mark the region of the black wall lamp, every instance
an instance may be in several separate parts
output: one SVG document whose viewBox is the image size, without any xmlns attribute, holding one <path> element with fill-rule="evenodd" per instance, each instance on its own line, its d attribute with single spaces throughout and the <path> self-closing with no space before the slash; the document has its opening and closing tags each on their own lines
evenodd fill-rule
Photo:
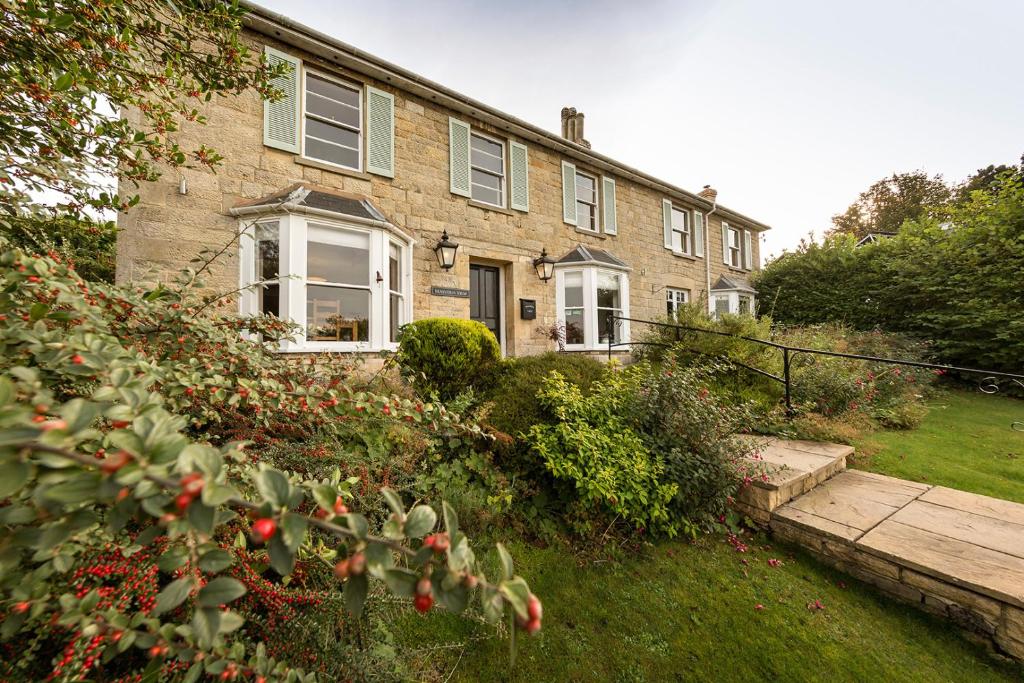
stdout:
<svg viewBox="0 0 1024 683">
<path fill-rule="evenodd" d="M 544 282 L 549 281 L 553 276 L 555 261 L 547 255 L 546 248 L 542 248 L 541 256 L 533 260 L 533 264 L 537 272 L 539 278 Z"/>
<path fill-rule="evenodd" d="M 437 244 L 434 249 L 440 267 L 445 270 L 449 270 L 454 266 L 456 255 L 459 245 L 450 240 L 446 230 L 444 230 L 441 239 Z"/>
</svg>

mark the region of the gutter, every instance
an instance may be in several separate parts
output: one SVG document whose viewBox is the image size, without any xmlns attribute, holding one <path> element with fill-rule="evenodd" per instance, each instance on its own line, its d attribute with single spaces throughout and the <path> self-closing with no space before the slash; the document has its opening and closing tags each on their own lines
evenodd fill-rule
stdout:
<svg viewBox="0 0 1024 683">
<path fill-rule="evenodd" d="M 247 27 L 266 36 L 303 49 L 328 61 L 408 91 L 425 99 L 486 122 L 501 130 L 514 134 L 525 140 L 532 140 L 565 155 L 676 198 L 683 199 L 699 208 L 715 210 L 715 204 L 695 194 L 560 137 L 546 130 L 480 102 L 403 68 L 247 0 L 239 0 L 239 4 L 249 12 L 243 20 Z M 770 226 L 724 207 L 718 207 L 721 213 L 758 231 L 770 230 Z"/>
</svg>

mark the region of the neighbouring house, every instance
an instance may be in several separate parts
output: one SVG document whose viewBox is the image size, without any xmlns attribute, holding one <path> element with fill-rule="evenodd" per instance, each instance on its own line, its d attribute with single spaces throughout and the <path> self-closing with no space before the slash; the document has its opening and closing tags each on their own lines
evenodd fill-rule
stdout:
<svg viewBox="0 0 1024 683">
<path fill-rule="evenodd" d="M 856 243 L 856 247 L 864 246 L 864 245 L 877 243 L 884 239 L 892 238 L 898 233 L 883 231 L 876 231 L 874 232 L 869 232 Z"/>
<path fill-rule="evenodd" d="M 119 282 L 168 280 L 205 249 L 229 248 L 206 275 L 207 287 L 228 291 L 262 282 L 239 297 L 241 313 L 270 312 L 297 322 L 304 333 L 282 351 L 377 352 L 395 347 L 399 326 L 416 318 L 443 316 L 477 319 L 492 329 L 507 355 L 524 355 L 556 348 L 547 331 L 563 324 L 567 351 L 597 351 L 630 339 L 630 324 L 610 325 L 608 315 L 659 320 L 690 300 L 704 302 L 712 312 L 752 310 L 754 292 L 747 283 L 750 272 L 759 267 L 759 236 L 768 226 L 718 204 L 711 187 L 692 193 L 600 154 L 584 139 L 584 115 L 569 107 L 561 111 L 561 136 L 539 128 L 258 6 L 251 5 L 244 38 L 290 71 L 276 83 L 284 98 L 266 103 L 254 93 L 204 104 L 208 125 L 183 129 L 186 141 L 208 140 L 226 159 L 217 173 L 189 169 L 171 172 L 139 189 L 141 204 L 119 217 L 118 278 Z M 456 244 L 451 268 L 442 262 Z"/>
</svg>

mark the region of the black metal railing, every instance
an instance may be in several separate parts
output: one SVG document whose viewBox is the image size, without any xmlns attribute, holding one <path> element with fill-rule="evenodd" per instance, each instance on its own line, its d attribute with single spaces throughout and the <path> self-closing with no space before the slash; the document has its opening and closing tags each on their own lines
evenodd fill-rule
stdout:
<svg viewBox="0 0 1024 683">
<path fill-rule="evenodd" d="M 794 356 L 801 353 L 866 361 L 876 363 L 936 370 L 951 373 L 980 376 L 979 389 L 986 394 L 998 393 L 1000 379 L 1010 380 L 1024 389 L 1024 374 L 1011 373 L 910 360 L 890 358 L 792 346 L 773 341 L 715 330 L 669 323 L 611 315 L 607 317 L 609 334 L 607 345 L 608 359 L 612 358 L 613 349 L 617 347 L 648 346 L 671 348 L 683 342 L 683 332 L 701 333 L 737 339 L 776 349 L 782 352 L 783 367 L 782 376 L 733 359 L 717 356 L 690 349 L 690 352 L 723 360 L 780 383 L 784 385 L 786 410 L 792 414 L 792 383 L 791 369 Z M 625 322 L 642 324 L 674 330 L 674 343 L 652 341 L 616 341 Z M 1024 431 L 1024 422 L 1019 421 L 1012 424 L 1013 430 Z"/>
</svg>

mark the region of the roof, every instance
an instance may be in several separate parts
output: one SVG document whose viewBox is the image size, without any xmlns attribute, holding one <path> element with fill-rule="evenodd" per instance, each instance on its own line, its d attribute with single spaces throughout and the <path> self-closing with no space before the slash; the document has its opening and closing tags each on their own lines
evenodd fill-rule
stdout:
<svg viewBox="0 0 1024 683">
<path fill-rule="evenodd" d="M 880 238 L 887 238 L 896 236 L 897 232 L 879 231 L 875 231 L 868 233 L 856 243 L 856 246 L 861 246 L 865 244 L 878 242 Z"/>
<path fill-rule="evenodd" d="M 240 4 L 250 12 L 244 20 L 250 29 L 317 55 L 330 62 L 379 80 L 488 123 L 502 130 L 541 144 L 558 152 L 664 193 L 684 199 L 702 209 L 714 211 L 729 220 L 741 222 L 758 231 L 770 230 L 770 226 L 698 195 L 565 139 L 559 135 L 480 102 L 406 69 L 396 65 L 247 0 L 240 0 Z"/>
<path fill-rule="evenodd" d="M 232 215 L 237 215 L 281 208 L 291 210 L 312 209 L 316 211 L 340 215 L 365 221 L 388 223 L 389 221 L 380 210 L 376 208 L 367 196 L 346 193 L 306 183 L 296 183 L 259 198 L 238 203 L 231 210 Z"/>
<path fill-rule="evenodd" d="M 599 249 L 593 248 L 580 244 L 556 261 L 556 265 L 601 265 L 623 270 L 632 270 L 625 262 L 606 251 Z"/>
<path fill-rule="evenodd" d="M 711 288 L 711 292 L 718 291 L 741 291 L 753 293 L 757 291 L 744 282 L 739 282 L 723 275 L 722 274 Z"/>
</svg>

